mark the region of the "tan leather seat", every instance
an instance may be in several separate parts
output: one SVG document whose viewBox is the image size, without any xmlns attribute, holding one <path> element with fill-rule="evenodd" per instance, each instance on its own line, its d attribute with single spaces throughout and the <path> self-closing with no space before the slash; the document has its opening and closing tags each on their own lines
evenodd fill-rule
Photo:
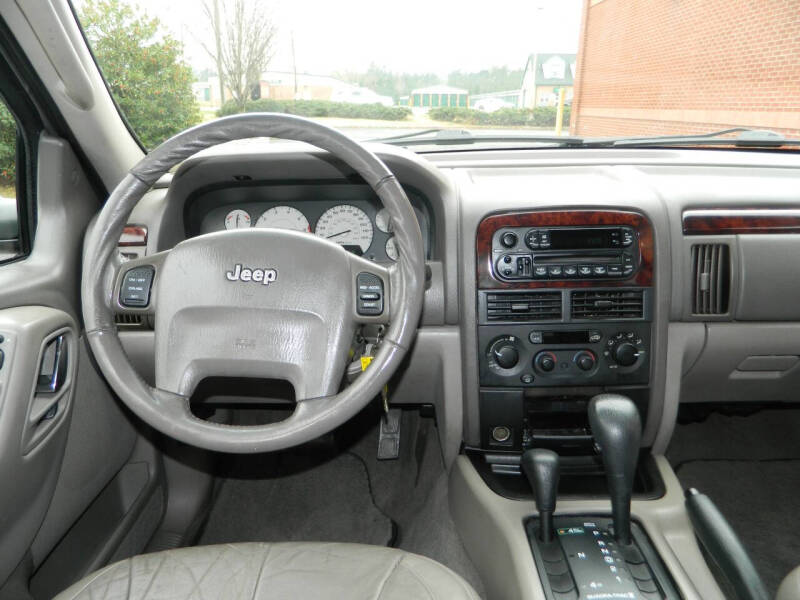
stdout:
<svg viewBox="0 0 800 600">
<path fill-rule="evenodd" d="M 425 557 L 390 548 L 355 544 L 298 542 L 294 543 L 243 543 L 185 548 L 137 556 L 108 566 L 88 576 L 57 596 L 55 600 L 146 600 L 220 599 L 231 600 L 325 599 L 378 600 L 422 599 L 431 600 L 478 600 L 478 596 L 467 582 L 444 566 Z"/>
<path fill-rule="evenodd" d="M 776 600 L 800 600 L 800 567 L 797 567 L 788 574 L 783 580 L 776 594 Z"/>
</svg>

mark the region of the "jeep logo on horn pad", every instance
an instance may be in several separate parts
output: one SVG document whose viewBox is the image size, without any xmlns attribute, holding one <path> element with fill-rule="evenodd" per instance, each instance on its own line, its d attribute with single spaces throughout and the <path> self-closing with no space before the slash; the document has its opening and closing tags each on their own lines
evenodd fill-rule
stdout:
<svg viewBox="0 0 800 600">
<path fill-rule="evenodd" d="M 240 264 L 235 264 L 233 271 L 226 271 L 226 278 L 230 281 L 254 282 L 267 285 L 277 279 L 277 270 L 269 268 L 261 269 L 245 268 Z"/>
</svg>

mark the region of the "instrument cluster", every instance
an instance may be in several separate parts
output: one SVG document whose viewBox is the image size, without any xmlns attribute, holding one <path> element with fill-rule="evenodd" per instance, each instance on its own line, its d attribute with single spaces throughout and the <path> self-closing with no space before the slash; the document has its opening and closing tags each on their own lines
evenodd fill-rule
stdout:
<svg viewBox="0 0 800 600">
<path fill-rule="evenodd" d="M 397 261 L 398 257 L 398 247 L 394 236 L 392 220 L 387 210 L 381 207 L 376 199 L 366 197 L 357 193 L 349 197 L 321 200 L 319 196 L 303 199 L 260 201 L 250 196 L 212 203 L 209 196 L 200 199 L 188 208 L 187 234 L 191 236 L 217 231 L 253 228 L 268 228 L 287 229 L 317 235 L 338 243 L 350 252 L 381 262 Z M 418 197 L 410 195 L 425 242 L 426 257 L 429 249 L 428 239 L 429 235 L 427 211 L 424 204 Z M 196 227 L 191 227 L 192 220 L 198 223 Z"/>
</svg>

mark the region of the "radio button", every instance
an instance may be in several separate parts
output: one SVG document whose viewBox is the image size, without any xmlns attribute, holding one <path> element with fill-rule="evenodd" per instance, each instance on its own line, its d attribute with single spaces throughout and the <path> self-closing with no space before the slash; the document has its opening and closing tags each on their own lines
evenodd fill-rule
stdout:
<svg viewBox="0 0 800 600">
<path fill-rule="evenodd" d="M 540 241 L 539 232 L 536 230 L 529 230 L 525 236 L 525 244 L 531 249 L 538 249 L 540 246 Z"/>
<path fill-rule="evenodd" d="M 592 268 L 593 275 L 598 276 L 606 276 L 607 274 L 607 269 L 605 265 L 594 265 Z"/>
<path fill-rule="evenodd" d="M 550 265 L 548 268 L 548 273 L 550 277 L 561 277 L 563 273 L 563 269 L 561 265 Z"/>
<path fill-rule="evenodd" d="M 500 241 L 503 246 L 507 248 L 513 248 L 517 243 L 518 239 L 517 235 L 513 232 L 508 231 L 510 232 L 506 232 L 501 236 Z"/>
<path fill-rule="evenodd" d="M 563 268 L 563 277 L 575 277 L 578 273 L 578 267 L 575 265 L 565 265 Z"/>
<path fill-rule="evenodd" d="M 549 231 L 541 231 L 539 234 L 539 243 L 541 248 L 549 248 L 551 244 Z"/>
<path fill-rule="evenodd" d="M 631 245 L 634 240 L 634 234 L 632 230 L 628 229 L 622 229 L 622 245 L 626 247 Z"/>
<path fill-rule="evenodd" d="M 533 267 L 533 274 L 535 278 L 543 278 L 547 277 L 548 271 L 547 266 L 540 266 L 542 265 Z"/>
<path fill-rule="evenodd" d="M 617 264 L 615 265 L 608 265 L 607 269 L 608 273 L 608 276 L 613 277 L 620 277 L 622 274 L 622 266 Z"/>
<path fill-rule="evenodd" d="M 578 268 L 578 273 L 580 277 L 590 277 L 592 274 L 592 266 L 590 265 L 580 265 Z"/>
<path fill-rule="evenodd" d="M 629 266 L 627 265 L 633 266 L 634 262 L 633 257 L 631 254 L 626 253 L 622 255 L 622 262 L 623 266 Z"/>
<path fill-rule="evenodd" d="M 602 340 L 602 335 L 600 331 L 594 330 L 592 330 L 588 332 L 588 339 L 590 343 L 597 343 Z"/>
<path fill-rule="evenodd" d="M 627 265 L 623 267 L 623 276 L 628 276 L 632 274 L 634 270 L 634 269 L 633 265 Z"/>
<path fill-rule="evenodd" d="M 528 336 L 529 340 L 532 344 L 543 344 L 542 339 L 543 339 L 541 331 L 531 331 Z"/>
</svg>

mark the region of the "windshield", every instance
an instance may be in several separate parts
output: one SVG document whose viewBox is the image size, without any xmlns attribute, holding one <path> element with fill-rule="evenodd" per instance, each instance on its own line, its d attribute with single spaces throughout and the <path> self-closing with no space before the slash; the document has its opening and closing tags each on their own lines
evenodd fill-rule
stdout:
<svg viewBox="0 0 800 600">
<path fill-rule="evenodd" d="M 691 136 L 720 132 L 715 148 L 747 133 L 750 145 L 761 145 L 762 133 L 772 136 L 766 146 L 788 148 L 775 141 L 800 137 L 800 25 L 797 2 L 743 3 L 707 2 L 680 3 L 673 0 L 535 0 L 507 3 L 459 3 L 407 0 L 403 2 L 274 0 L 74 0 L 75 11 L 118 106 L 143 145 L 149 149 L 189 126 L 225 115 L 255 111 L 284 112 L 308 117 L 339 129 L 358 139 L 385 139 L 416 148 L 433 140 L 438 145 L 489 143 L 528 147 L 584 144 L 586 140 L 614 137 L 648 137 L 650 145 L 706 146 L 704 139 Z M 660 136 L 683 136 L 678 142 Z"/>
</svg>

